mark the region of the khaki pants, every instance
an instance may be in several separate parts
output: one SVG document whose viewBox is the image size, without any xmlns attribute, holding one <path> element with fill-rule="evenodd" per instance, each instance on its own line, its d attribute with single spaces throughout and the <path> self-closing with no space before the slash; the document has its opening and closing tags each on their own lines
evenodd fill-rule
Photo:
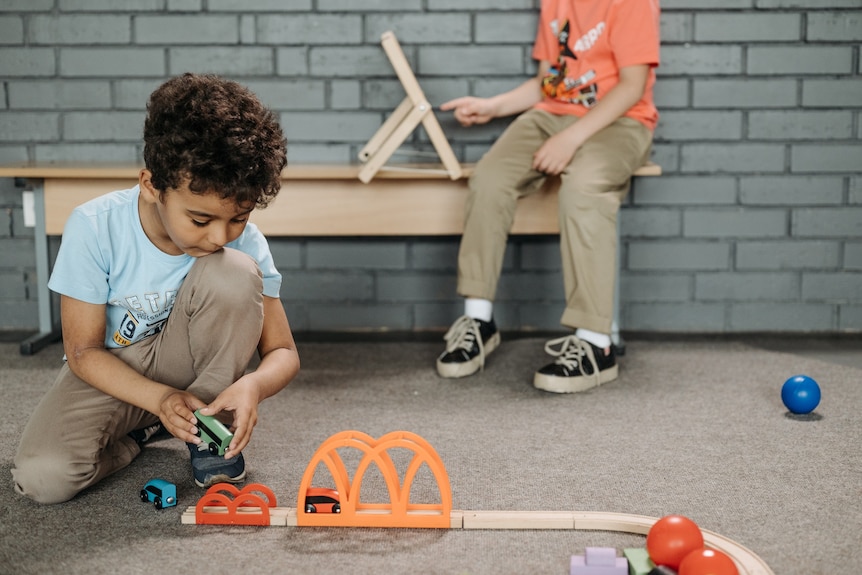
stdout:
<svg viewBox="0 0 862 575">
<path fill-rule="evenodd" d="M 110 351 L 135 370 L 154 380 L 182 390 L 187 389 L 207 403 L 244 373 L 259 341 L 263 323 L 262 279 L 256 262 L 244 253 L 229 248 L 198 259 L 179 290 L 176 301 L 163 330 L 158 334 L 128 347 Z M 25 427 L 12 472 L 16 491 L 41 503 L 56 503 L 68 500 L 84 489 L 128 465 L 140 452 L 140 446 L 126 434 L 159 421 L 155 415 L 109 396 L 82 381 L 64 365 L 52 387 L 42 399 Z"/>
<path fill-rule="evenodd" d="M 616 219 L 620 204 L 629 190 L 631 174 L 647 160 L 652 140 L 652 132 L 639 122 L 628 118 L 620 118 L 588 140 L 576 153 L 572 161 L 560 177 L 559 202 L 560 241 L 566 305 L 561 321 L 562 325 L 610 334 L 613 317 L 613 297 L 617 272 L 617 250 Z M 519 198 L 540 191 L 547 177 L 531 168 L 534 152 L 549 138 L 579 120 L 573 116 L 556 116 L 540 110 L 530 110 L 518 117 L 479 162 L 470 180 L 465 223 L 458 260 L 458 293 L 463 296 L 494 300 L 507 241 Z"/>
</svg>

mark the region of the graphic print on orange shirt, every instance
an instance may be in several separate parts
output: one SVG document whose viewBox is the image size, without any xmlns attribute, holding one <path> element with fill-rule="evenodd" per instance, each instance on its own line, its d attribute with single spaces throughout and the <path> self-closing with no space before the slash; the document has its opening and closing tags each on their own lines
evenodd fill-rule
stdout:
<svg viewBox="0 0 862 575">
<path fill-rule="evenodd" d="M 564 20 L 561 27 L 557 21 L 551 23 L 560 29 L 554 31 L 558 41 L 558 55 L 556 60 L 542 80 L 542 91 L 546 97 L 570 103 L 581 104 L 588 108 L 596 105 L 598 93 L 598 87 L 594 80 L 596 76 L 595 70 L 589 70 L 577 78 L 568 76 L 568 66 L 566 58 L 577 59 L 576 53 L 568 46 L 571 28 L 568 20 Z"/>
</svg>

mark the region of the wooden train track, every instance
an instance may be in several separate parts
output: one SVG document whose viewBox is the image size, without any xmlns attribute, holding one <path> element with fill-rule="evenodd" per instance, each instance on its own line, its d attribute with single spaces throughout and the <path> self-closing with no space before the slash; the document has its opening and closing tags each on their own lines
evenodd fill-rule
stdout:
<svg viewBox="0 0 862 575">
<path fill-rule="evenodd" d="M 450 529 L 478 530 L 572 530 L 621 532 L 646 535 L 658 518 L 631 514 L 581 511 L 451 511 Z M 741 575 L 776 575 L 762 558 L 746 547 L 726 537 L 701 528 L 706 546 L 724 553 L 733 559 Z M 273 507 L 269 509 L 269 526 L 297 527 L 297 514 L 295 508 Z M 191 505 L 182 515 L 182 524 L 197 524 L 196 507 Z M 217 515 L 224 512 L 223 507 L 203 507 L 204 513 Z M 259 508 L 239 507 L 236 512 L 240 516 L 246 513 L 259 513 Z"/>
</svg>

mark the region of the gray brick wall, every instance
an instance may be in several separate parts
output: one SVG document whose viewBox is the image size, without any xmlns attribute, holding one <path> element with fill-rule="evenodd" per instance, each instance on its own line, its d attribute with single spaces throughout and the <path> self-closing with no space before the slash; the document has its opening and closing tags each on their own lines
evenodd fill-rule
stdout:
<svg viewBox="0 0 862 575">
<path fill-rule="evenodd" d="M 623 230 L 621 292 L 623 329 L 661 332 L 860 332 L 862 325 L 862 4 L 859 0 L 662 0 L 662 64 L 655 96 L 662 115 L 652 157 L 665 168 L 663 177 L 637 179 L 620 217 Z M 394 29 L 429 99 L 436 104 L 462 94 L 490 95 L 515 86 L 536 70 L 530 56 L 539 0 L 214 0 L 6 0 L 0 4 L 0 162 L 139 162 L 141 125 L 147 96 L 164 78 L 187 70 L 222 74 L 247 84 L 280 115 L 290 141 L 291 162 L 350 162 L 404 94 L 378 43 L 381 31 Z M 282 296 L 295 330 L 424 330 L 444 328 L 461 309 L 454 291 L 458 238 L 273 239 L 273 253 L 286 278 Z M 556 237 L 521 237 L 510 240 L 499 290 L 498 321 L 507 329 L 557 329 L 562 306 L 559 249 Z M 11 179 L 0 179 L 0 330 L 37 328 L 33 231 L 23 226 L 21 190 Z M 462 161 L 478 160 L 509 121 L 465 130 L 441 113 L 443 127 Z M 407 150 L 431 150 L 421 131 L 409 140 Z"/>
</svg>

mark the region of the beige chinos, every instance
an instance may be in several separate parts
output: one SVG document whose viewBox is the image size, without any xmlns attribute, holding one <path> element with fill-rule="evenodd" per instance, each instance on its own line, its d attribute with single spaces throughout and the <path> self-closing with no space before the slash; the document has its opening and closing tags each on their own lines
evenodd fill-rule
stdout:
<svg viewBox="0 0 862 575">
<path fill-rule="evenodd" d="M 559 205 L 560 240 L 566 307 L 561 319 L 562 325 L 610 334 L 613 317 L 613 297 L 617 272 L 616 218 L 621 203 L 629 189 L 631 176 L 648 158 L 653 133 L 638 121 L 623 117 L 594 135 L 579 148 L 568 167 L 560 176 Z M 547 176 L 532 169 L 533 155 L 546 140 L 579 120 L 574 116 L 558 116 L 534 108 L 517 117 L 476 166 L 469 183 L 465 223 L 458 260 L 458 293 L 463 296 L 494 300 L 502 266 L 503 258 L 518 199 L 541 190 Z"/>
<path fill-rule="evenodd" d="M 240 251 L 227 248 L 197 260 L 179 290 L 176 301 L 163 330 L 158 334 L 128 347 L 110 351 L 136 370 L 154 380 L 182 390 L 188 389 L 206 403 L 240 377 L 246 368 L 259 341 L 263 324 L 262 275 L 255 261 Z M 128 465 L 141 452 L 138 444 L 126 434 L 159 421 L 154 414 L 120 401 L 94 388 L 77 377 L 64 365 L 51 388 L 38 405 L 25 428 L 12 471 L 16 491 L 41 503 L 56 503 L 69 500 L 82 490 Z"/>
</svg>

